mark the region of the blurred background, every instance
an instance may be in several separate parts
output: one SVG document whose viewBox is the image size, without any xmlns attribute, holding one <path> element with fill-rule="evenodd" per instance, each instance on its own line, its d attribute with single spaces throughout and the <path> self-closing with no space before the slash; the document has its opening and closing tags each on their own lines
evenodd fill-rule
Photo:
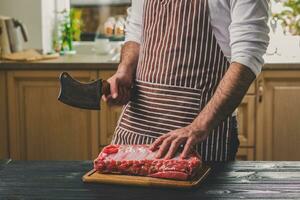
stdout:
<svg viewBox="0 0 300 200">
<path fill-rule="evenodd" d="M 121 45 L 124 40 L 126 25 L 126 18 L 130 12 L 131 0 L 46 0 L 29 0 L 20 2 L 16 0 L 1 0 L 0 5 L 0 15 L 11 17 L 23 23 L 28 32 L 28 41 L 23 44 L 25 48 L 33 48 L 42 50 L 43 53 L 60 52 L 61 54 L 68 53 L 78 53 L 89 54 L 92 49 L 94 53 L 105 53 L 105 51 L 99 47 L 98 42 L 102 45 L 103 41 L 108 39 L 114 46 Z M 271 43 L 267 55 L 295 57 L 299 51 L 299 37 L 300 33 L 299 16 L 299 1 L 295 0 L 271 0 L 270 5 L 270 22 L 269 20 Z M 290 52 L 286 52 L 287 48 L 295 50 L 294 54 Z M 104 48 L 112 47 L 104 44 Z M 70 30 L 67 29 L 70 25 Z"/>
</svg>

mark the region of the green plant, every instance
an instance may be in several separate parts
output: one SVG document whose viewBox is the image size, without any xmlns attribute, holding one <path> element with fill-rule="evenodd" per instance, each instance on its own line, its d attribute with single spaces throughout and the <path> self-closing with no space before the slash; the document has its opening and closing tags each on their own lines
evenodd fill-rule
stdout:
<svg viewBox="0 0 300 200">
<path fill-rule="evenodd" d="M 58 19 L 57 24 L 57 28 L 53 37 L 53 47 L 55 51 L 63 53 L 67 51 L 73 51 L 74 49 L 73 45 L 73 41 L 77 41 L 80 40 L 81 28 L 82 24 L 81 17 L 81 11 L 73 8 L 69 10 L 71 11 L 65 10 L 57 13 L 57 17 Z"/>
<path fill-rule="evenodd" d="M 73 40 L 76 41 L 80 41 L 81 29 L 82 25 L 83 25 L 81 17 L 82 15 L 82 11 L 80 9 L 72 8 L 70 12 L 71 25 L 73 33 Z"/>
<path fill-rule="evenodd" d="M 275 2 L 280 3 L 281 3 L 284 8 L 280 13 L 273 13 L 272 16 L 273 19 L 276 20 L 280 21 L 283 27 L 285 32 L 287 32 L 287 31 L 293 35 L 300 35 L 300 0 L 275 0 Z"/>
<path fill-rule="evenodd" d="M 66 10 L 63 15 L 64 15 L 64 19 L 62 25 L 62 51 L 66 51 L 67 50 L 72 51 L 73 49 L 73 34 L 72 21 L 70 15 L 71 17 L 71 11 L 69 14 Z"/>
</svg>

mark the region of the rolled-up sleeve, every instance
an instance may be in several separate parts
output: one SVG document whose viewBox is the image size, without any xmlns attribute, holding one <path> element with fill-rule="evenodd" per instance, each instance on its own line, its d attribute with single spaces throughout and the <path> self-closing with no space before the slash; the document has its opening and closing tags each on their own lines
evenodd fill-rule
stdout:
<svg viewBox="0 0 300 200">
<path fill-rule="evenodd" d="M 132 0 L 132 4 L 130 8 L 128 10 L 128 16 L 126 22 L 126 26 L 125 33 L 126 31 L 125 38 L 125 42 L 129 41 L 133 41 L 139 43 L 141 43 L 142 31 L 142 24 L 144 1 L 142 0 Z"/>
<path fill-rule="evenodd" d="M 269 28 L 267 24 L 268 20 L 268 12 L 269 6 L 267 0 L 230 0 L 231 8 L 231 24 L 229 28 L 230 37 L 231 53 L 231 62 L 237 62 L 242 64 L 248 67 L 253 71 L 256 76 L 260 73 L 264 62 L 263 56 L 267 49 L 269 42 Z"/>
</svg>

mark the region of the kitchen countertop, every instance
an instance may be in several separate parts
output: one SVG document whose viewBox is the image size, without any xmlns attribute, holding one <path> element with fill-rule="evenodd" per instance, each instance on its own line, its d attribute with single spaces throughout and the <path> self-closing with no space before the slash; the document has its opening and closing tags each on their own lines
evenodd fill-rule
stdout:
<svg viewBox="0 0 300 200">
<path fill-rule="evenodd" d="M 275 55 L 271 56 L 264 56 L 265 62 L 265 66 L 264 64 L 263 70 L 286 70 L 284 69 L 292 70 L 296 70 L 300 69 L 300 56 L 288 56 L 284 55 L 280 56 L 278 55 Z"/>
<path fill-rule="evenodd" d="M 241 198 L 248 199 L 300 199 L 300 162 L 266 162 L 246 161 L 227 163 L 216 168 L 203 185 L 198 188 L 186 190 L 180 190 L 160 188 L 148 188 L 129 186 L 125 186 L 84 183 L 81 180 L 82 175 L 92 168 L 92 161 L 0 161 L 0 199 L 20 199 L 24 200 L 45 199 L 98 199 L 108 200 L 121 199 L 141 199 L 145 200 L 162 199 L 181 199 L 237 199 Z"/>
<path fill-rule="evenodd" d="M 73 56 L 60 56 L 59 58 L 55 59 L 41 61 L 31 62 L 22 62 L 6 61 L 0 60 L 0 70 L 31 69 L 37 69 L 35 70 L 44 69 L 51 70 L 64 69 L 77 70 L 75 69 L 83 70 L 106 69 L 116 69 L 118 65 L 118 60 L 113 59 L 113 55 L 111 56 L 88 55 L 75 55 Z"/>
<path fill-rule="evenodd" d="M 0 70 L 20 70 L 24 69 L 27 70 L 33 69 L 37 70 L 41 69 L 54 70 L 60 69 L 73 70 L 93 70 L 97 69 L 101 70 L 108 69 L 116 69 L 118 65 L 118 60 L 114 58 L 114 55 L 107 56 L 103 55 L 102 56 L 98 55 L 75 55 L 73 56 L 62 56 L 57 59 L 41 61 L 33 62 L 20 62 L 4 61 L 0 61 Z M 300 70 L 300 57 L 292 57 L 290 58 L 282 56 L 265 56 L 266 63 L 262 70 Z"/>
</svg>

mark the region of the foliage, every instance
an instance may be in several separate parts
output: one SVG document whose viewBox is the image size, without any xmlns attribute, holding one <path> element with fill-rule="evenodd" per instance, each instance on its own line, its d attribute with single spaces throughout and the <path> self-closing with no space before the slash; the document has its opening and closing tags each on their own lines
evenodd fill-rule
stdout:
<svg viewBox="0 0 300 200">
<path fill-rule="evenodd" d="M 60 12 L 57 13 L 58 20 L 57 25 L 57 30 L 55 34 L 54 35 L 53 47 L 55 51 L 63 53 L 66 51 L 72 51 L 74 50 L 73 45 L 73 41 L 77 41 L 80 40 L 81 28 L 82 24 L 81 17 L 81 11 L 76 9 L 71 9 L 70 11 L 64 10 Z"/>
<path fill-rule="evenodd" d="M 284 9 L 279 13 L 273 13 L 272 18 L 275 20 L 279 20 L 286 31 L 290 32 L 293 35 L 300 35 L 300 0 L 275 0 L 275 1 L 280 3 L 283 5 Z"/>
<path fill-rule="evenodd" d="M 80 41 L 81 29 L 82 25 L 82 21 L 81 17 L 82 15 L 82 11 L 80 9 L 72 8 L 70 13 L 71 25 L 73 33 L 73 40 L 76 41 Z"/>
</svg>

